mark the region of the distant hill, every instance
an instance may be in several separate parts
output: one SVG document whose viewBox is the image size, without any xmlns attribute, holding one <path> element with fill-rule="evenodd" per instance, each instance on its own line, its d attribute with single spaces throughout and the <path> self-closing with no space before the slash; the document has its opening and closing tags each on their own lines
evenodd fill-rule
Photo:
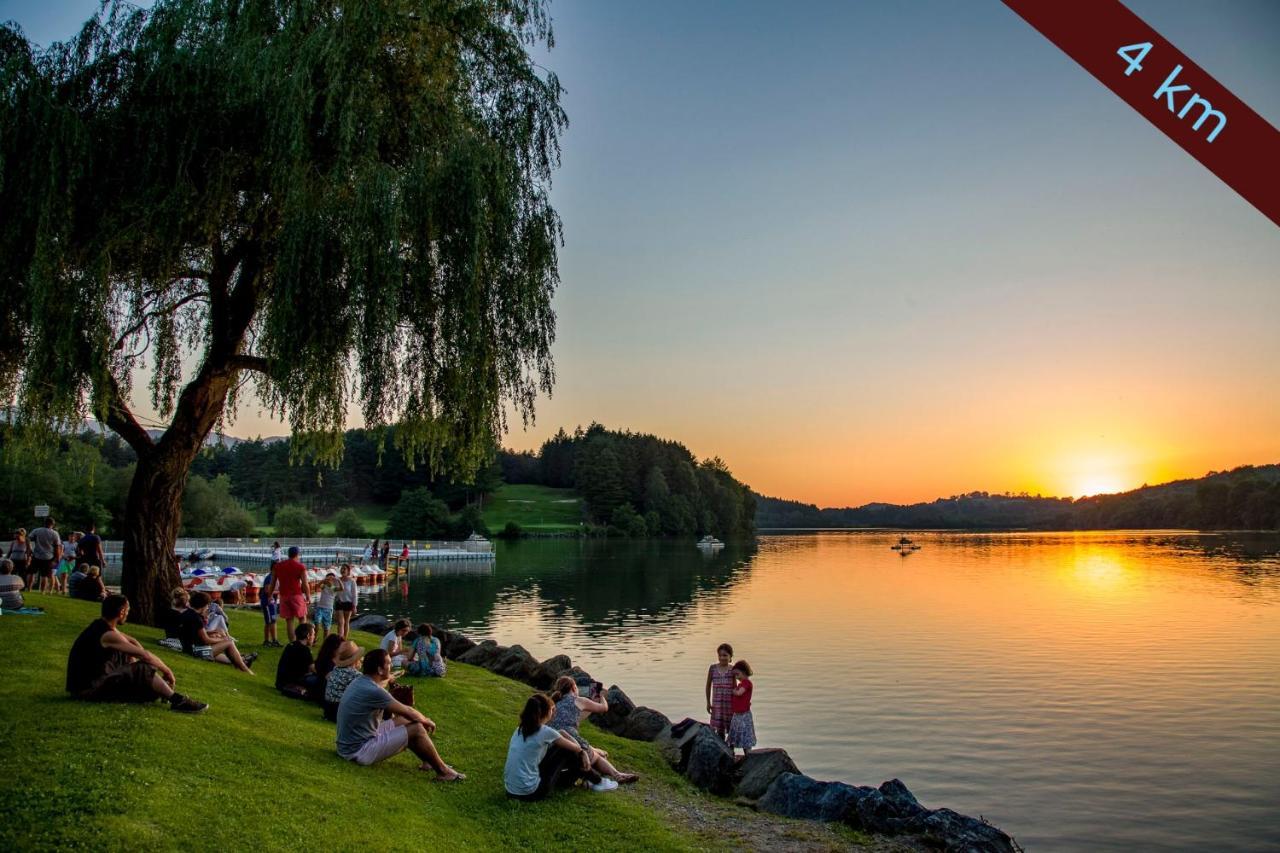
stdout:
<svg viewBox="0 0 1280 853">
<path fill-rule="evenodd" d="M 758 495 L 756 522 L 758 528 L 850 528 L 883 527 L 914 529 L 1141 529 L 1163 528 L 1280 530 L 1280 464 L 1258 466 L 1248 466 L 1121 493 L 1077 499 L 975 492 L 909 505 L 870 503 L 859 507 L 819 508 L 815 505 Z"/>
</svg>

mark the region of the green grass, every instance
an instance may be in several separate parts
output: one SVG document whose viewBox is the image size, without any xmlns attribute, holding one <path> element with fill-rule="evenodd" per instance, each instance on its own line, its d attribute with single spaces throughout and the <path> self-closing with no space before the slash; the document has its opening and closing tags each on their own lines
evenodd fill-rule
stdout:
<svg viewBox="0 0 1280 853">
<path fill-rule="evenodd" d="M 350 507 L 356 511 L 365 529 L 367 539 L 381 538 L 385 531 L 392 507 L 381 505 L 354 505 Z M 259 522 L 255 529 L 255 535 L 260 538 L 274 536 L 274 528 L 266 522 L 266 514 L 264 510 L 257 512 Z M 334 521 L 330 518 L 319 522 L 318 536 L 335 536 Z"/>
<path fill-rule="evenodd" d="M 499 533 L 509 521 L 514 521 L 523 529 L 530 532 L 565 532 L 578 530 L 582 519 L 582 503 L 577 493 L 569 489 L 558 489 L 534 485 L 503 485 L 485 502 L 484 515 L 485 523 L 494 534 Z"/>
<path fill-rule="evenodd" d="M 606 849 L 705 849 L 723 846 L 720 840 L 679 827 L 645 801 L 711 803 L 666 766 L 653 745 L 623 740 L 592 729 L 586 736 L 618 758 L 618 766 L 644 774 L 640 785 L 602 796 L 575 788 L 536 805 L 509 801 L 501 781 L 507 741 L 530 688 L 472 667 L 451 662 L 447 679 L 413 679 L 417 706 L 439 725 L 436 740 L 445 760 L 470 776 L 460 785 L 435 784 L 408 753 L 368 769 L 339 759 L 334 750 L 334 726 L 322 720 L 317 706 L 283 698 L 272 688 L 278 650 L 265 649 L 254 677 L 160 649 L 158 630 L 130 625 L 125 629 L 166 660 L 176 674 L 179 689 L 211 705 L 202 716 L 178 715 L 162 704 L 141 706 L 80 703 L 70 700 L 63 690 L 66 654 L 76 634 L 96 616 L 97 605 L 32 594 L 27 603 L 47 608 L 47 616 L 0 616 L 5 678 L 0 679 L 0 770 L 7 790 L 5 814 L 0 823 L 0 849 L 238 850 L 361 849 L 540 850 L 585 844 Z M 257 650 L 262 624 L 255 612 L 232 612 L 231 625 L 243 648 Z M 367 649 L 376 638 L 360 634 L 359 640 Z"/>
</svg>

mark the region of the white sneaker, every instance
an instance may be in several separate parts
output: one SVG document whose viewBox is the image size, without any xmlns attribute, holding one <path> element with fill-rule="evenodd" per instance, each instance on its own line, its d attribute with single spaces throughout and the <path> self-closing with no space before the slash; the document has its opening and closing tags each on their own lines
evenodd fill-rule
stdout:
<svg viewBox="0 0 1280 853">
<path fill-rule="evenodd" d="M 588 784 L 588 788 L 592 791 L 597 792 L 608 792 L 616 789 L 620 786 L 615 780 L 608 778 L 602 778 L 601 782 Z"/>
</svg>

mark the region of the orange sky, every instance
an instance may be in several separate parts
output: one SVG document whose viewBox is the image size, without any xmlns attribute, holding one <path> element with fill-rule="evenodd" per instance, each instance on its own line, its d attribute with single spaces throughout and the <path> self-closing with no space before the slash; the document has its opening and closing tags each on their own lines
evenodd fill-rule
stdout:
<svg viewBox="0 0 1280 853">
<path fill-rule="evenodd" d="M 1280 230 L 1000 4 L 941 5 L 926 15 L 890 5 L 838 4 L 809 17 L 765 4 L 733 17 L 682 6 L 680 28 L 643 6 L 567 2 L 556 6 L 557 46 L 547 61 L 567 87 L 564 105 L 571 119 L 552 199 L 564 220 L 554 398 L 539 402 L 537 426 L 507 436 L 509 447 L 533 448 L 557 429 L 598 422 L 683 441 L 698 456 L 720 455 L 736 475 L 762 493 L 826 505 L 921 501 L 974 490 L 1080 496 L 1280 459 Z M 1280 17 L 1264 5 L 1166 4 L 1136 0 L 1135 10 L 1275 125 L 1280 123 L 1280 55 L 1274 50 Z M 234 434 L 282 434 L 288 430 L 246 408 Z M 910 63 L 925 43 L 929 63 Z"/>
</svg>

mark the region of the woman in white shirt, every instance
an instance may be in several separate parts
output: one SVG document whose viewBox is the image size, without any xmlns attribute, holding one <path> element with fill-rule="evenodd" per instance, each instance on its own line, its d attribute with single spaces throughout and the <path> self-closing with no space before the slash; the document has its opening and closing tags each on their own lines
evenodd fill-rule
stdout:
<svg viewBox="0 0 1280 853">
<path fill-rule="evenodd" d="M 352 568 L 350 564 L 342 564 L 340 571 L 340 577 L 338 587 L 335 593 L 334 613 L 337 633 L 345 640 L 348 634 L 351 620 L 356 610 L 358 595 L 356 582 L 352 575 Z"/>
<path fill-rule="evenodd" d="M 619 785 L 612 780 L 603 778 L 591 769 L 588 754 L 575 740 L 546 725 L 554 714 L 554 705 L 546 695 L 539 693 L 530 697 L 520 715 L 520 723 L 511 737 L 504 772 L 504 786 L 509 797 L 525 801 L 543 800 L 555 787 L 568 787 L 582 778 L 591 790 L 599 792 L 614 790 Z"/>
</svg>

